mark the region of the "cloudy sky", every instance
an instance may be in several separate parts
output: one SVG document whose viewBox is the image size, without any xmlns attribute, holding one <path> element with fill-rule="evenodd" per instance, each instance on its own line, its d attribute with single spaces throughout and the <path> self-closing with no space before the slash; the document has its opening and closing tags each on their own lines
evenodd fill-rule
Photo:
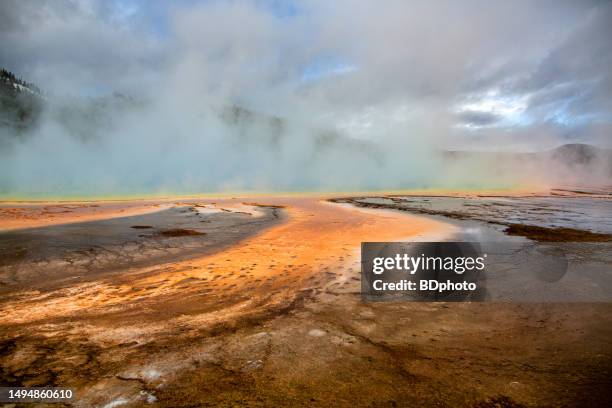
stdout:
<svg viewBox="0 0 612 408">
<path fill-rule="evenodd" d="M 0 2 L 0 64 L 48 92 L 50 102 L 71 99 L 78 113 L 83 101 L 119 92 L 150 104 L 133 115 L 122 111 L 109 112 L 111 120 L 102 128 L 96 122 L 67 124 L 50 116 L 27 137 L 15 138 L 0 154 L 0 194 L 86 194 L 145 191 L 217 191 L 221 189 L 358 189 L 430 186 L 453 177 L 475 184 L 495 175 L 493 171 L 441 168 L 436 155 L 442 149 L 506 151 L 538 151 L 580 141 L 612 148 L 612 1 L 415 1 L 307 0 L 303 1 L 229 0 L 105 0 L 4 0 Z M 219 107 L 240 106 L 262 114 L 282 117 L 288 125 L 280 145 L 270 149 L 269 130 L 253 125 L 244 131 L 219 122 Z M 330 143 L 321 151 L 321 129 L 343 136 L 343 143 Z M 517 182 L 531 182 L 539 175 L 529 172 Z M 75 127 L 86 139 L 70 136 Z M 88 114 L 72 116 L 78 122 Z"/>
<path fill-rule="evenodd" d="M 586 141 L 609 145 L 612 116 L 612 10 L 610 2 L 590 1 L 384 1 L 223 1 L 69 0 L 33 1 L 5 0 L 0 3 L 1 64 L 52 92 L 96 95 L 118 91 L 136 94 L 155 92 L 169 86 L 180 94 L 225 100 L 279 115 L 299 115 L 336 126 L 355 138 L 371 138 L 387 126 L 405 123 L 408 128 L 438 128 L 446 144 L 458 146 L 533 148 L 568 141 Z"/>
</svg>

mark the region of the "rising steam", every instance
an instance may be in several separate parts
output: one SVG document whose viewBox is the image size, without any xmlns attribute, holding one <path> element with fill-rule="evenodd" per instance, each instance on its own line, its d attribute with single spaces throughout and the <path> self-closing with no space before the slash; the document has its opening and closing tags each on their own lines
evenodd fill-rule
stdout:
<svg viewBox="0 0 612 408">
<path fill-rule="evenodd" d="M 381 8 L 373 2 L 312 2 L 288 5 L 253 1 L 210 2 L 199 5 L 186 4 L 162 10 L 163 26 L 143 10 L 126 16 L 115 9 L 69 2 L 44 5 L 43 12 L 22 2 L 3 5 L 4 41 L 0 55 L 10 68 L 47 90 L 37 122 L 25 130 L 0 126 L 0 195 L 5 197 L 126 195 L 250 191 L 359 190 L 449 187 L 509 187 L 523 184 L 606 183 L 610 175 L 609 152 L 595 152 L 588 162 L 570 166 L 551 152 L 545 156 L 485 156 L 444 153 L 449 147 L 466 146 L 476 150 L 545 151 L 570 141 L 609 142 L 609 122 L 601 121 L 597 133 L 577 121 L 568 139 L 568 125 L 555 122 L 548 117 L 568 96 L 550 90 L 574 79 L 592 99 L 583 101 L 582 110 L 597 99 L 605 114 L 610 114 L 610 88 L 591 87 L 590 78 L 609 82 L 609 43 L 597 52 L 606 56 L 593 62 L 590 54 L 578 53 L 571 66 L 585 69 L 573 72 L 563 71 L 584 36 L 606 34 L 610 7 L 598 4 L 556 6 L 553 11 L 538 4 L 496 5 L 391 1 Z M 542 57 L 561 68 L 543 72 Z M 497 99 L 496 103 L 483 103 L 492 88 Z M 574 30 L 561 41 L 554 40 L 559 33 L 567 33 L 569 26 Z M 580 113 L 564 112 L 567 117 L 581 117 Z"/>
</svg>

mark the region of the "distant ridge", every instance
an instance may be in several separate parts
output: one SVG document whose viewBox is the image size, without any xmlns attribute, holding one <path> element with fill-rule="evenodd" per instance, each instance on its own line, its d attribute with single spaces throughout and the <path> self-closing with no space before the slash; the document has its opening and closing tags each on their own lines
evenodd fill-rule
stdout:
<svg viewBox="0 0 612 408">
<path fill-rule="evenodd" d="M 587 144 L 575 143 L 573 144 L 566 144 L 550 150 L 548 153 L 554 160 L 570 164 L 588 164 L 599 158 L 607 156 L 612 160 L 612 149 L 606 149 Z"/>
<path fill-rule="evenodd" d="M 468 151 L 442 151 L 442 158 L 450 165 L 459 164 L 459 167 L 466 166 L 493 174 L 538 182 L 548 183 L 555 186 L 567 185 L 582 186 L 612 186 L 612 149 L 604 148 L 588 144 L 579 143 L 563 144 L 552 149 L 536 152 L 524 153 L 502 152 Z"/>
<path fill-rule="evenodd" d="M 588 144 L 578 143 L 569 143 L 551 149 L 538 152 L 518 153 L 513 152 L 487 151 L 473 151 L 451 150 L 444 151 L 443 154 L 447 159 L 457 159 L 481 157 L 494 157 L 498 159 L 502 159 L 506 158 L 511 159 L 550 159 L 567 164 L 576 165 L 587 165 L 597 160 L 609 158 L 612 161 L 612 149 L 604 148 Z"/>
</svg>

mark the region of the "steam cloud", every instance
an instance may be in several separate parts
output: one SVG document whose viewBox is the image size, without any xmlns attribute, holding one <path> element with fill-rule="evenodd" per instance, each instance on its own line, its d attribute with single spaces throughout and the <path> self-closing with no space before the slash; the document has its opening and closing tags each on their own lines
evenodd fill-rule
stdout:
<svg viewBox="0 0 612 408">
<path fill-rule="evenodd" d="M 442 149 L 526 151 L 549 149 L 568 142 L 582 142 L 610 147 L 612 124 L 612 5 L 601 2 L 508 2 L 332 1 L 282 2 L 269 1 L 143 2 L 134 0 L 21 2 L 16 0 L 0 4 L 1 64 L 49 92 L 40 122 L 24 136 L 0 127 L 0 196 L 190 193 L 229 190 L 332 190 L 476 186 L 492 187 L 531 182 L 553 183 L 560 181 L 542 175 L 542 168 L 521 165 L 497 171 L 482 170 L 494 162 L 475 162 L 475 158 L 451 163 L 439 154 Z M 596 183 L 606 183 L 610 165 L 604 158 L 590 175 Z M 569 171 L 563 181 L 579 181 L 585 175 Z"/>
</svg>

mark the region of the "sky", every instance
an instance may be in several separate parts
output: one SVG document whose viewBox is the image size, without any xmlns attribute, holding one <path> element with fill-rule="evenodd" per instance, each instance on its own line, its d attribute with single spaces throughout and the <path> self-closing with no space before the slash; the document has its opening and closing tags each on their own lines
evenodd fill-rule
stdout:
<svg viewBox="0 0 612 408">
<path fill-rule="evenodd" d="M 60 0 L 18 1 L 0 1 L 0 64 L 55 95 L 100 96 L 116 92 L 157 100 L 184 110 L 199 106 L 235 105 L 318 128 L 333 129 L 348 138 L 386 144 L 410 142 L 414 146 L 467 150 L 524 151 L 548 149 L 565 143 L 584 142 L 608 147 L 612 146 L 612 3 L 603 1 L 415 1 L 391 0 L 383 2 L 354 0 L 271 1 L 259 0 L 232 1 Z"/>
</svg>

